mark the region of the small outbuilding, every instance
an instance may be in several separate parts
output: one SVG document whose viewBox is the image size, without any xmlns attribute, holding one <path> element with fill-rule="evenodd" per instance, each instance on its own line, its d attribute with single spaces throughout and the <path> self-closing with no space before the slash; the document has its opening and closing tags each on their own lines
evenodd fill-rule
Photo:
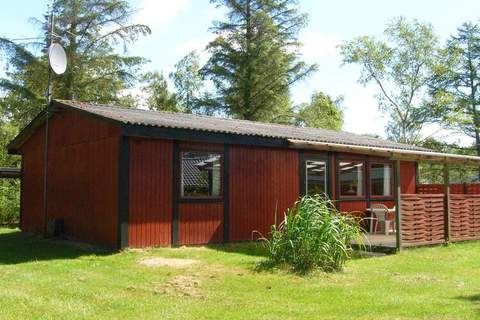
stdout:
<svg viewBox="0 0 480 320">
<path fill-rule="evenodd" d="M 393 235 L 395 246 L 453 240 L 450 229 L 453 212 L 448 205 L 449 195 L 445 192 L 446 201 L 437 194 L 427 201 L 425 195 L 416 196 L 417 162 L 421 160 L 478 164 L 480 158 L 438 153 L 427 149 L 366 136 L 343 132 L 195 115 L 130 109 L 72 101 L 54 100 L 50 105 L 48 133 L 48 152 L 45 158 L 46 113 L 42 112 L 9 144 L 8 152 L 22 155 L 22 174 L 20 228 L 24 231 L 42 233 L 51 221 L 61 222 L 63 235 L 69 238 L 116 248 L 200 244 L 253 240 L 257 232 L 267 235 L 272 224 L 281 220 L 286 209 L 304 194 L 327 193 L 341 212 L 366 212 L 374 204 L 383 204 L 390 208 L 395 207 L 397 225 Z M 441 211 L 429 210 L 424 204 L 439 200 L 447 205 Z M 472 210 L 472 217 L 480 222 L 479 210 Z M 473 233 L 480 235 L 480 223 Z M 433 211 L 438 217 L 429 219 Z M 47 184 L 44 178 L 45 166 L 47 174 Z M 411 213 L 415 207 L 416 218 Z M 423 230 L 415 233 L 415 227 Z"/>
</svg>

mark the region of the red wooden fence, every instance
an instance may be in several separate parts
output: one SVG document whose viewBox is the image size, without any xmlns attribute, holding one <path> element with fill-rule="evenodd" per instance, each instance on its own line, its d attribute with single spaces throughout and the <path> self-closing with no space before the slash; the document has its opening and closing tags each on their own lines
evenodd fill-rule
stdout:
<svg viewBox="0 0 480 320">
<path fill-rule="evenodd" d="M 450 194 L 480 194 L 480 183 L 459 183 L 455 184 L 450 184 Z M 422 194 L 444 194 L 444 184 L 419 184 L 417 187 L 417 193 Z"/>
<path fill-rule="evenodd" d="M 423 245 L 441 243 L 445 241 L 445 221 L 444 198 L 443 194 L 431 194 L 427 195 L 421 194 L 401 194 L 401 204 L 400 208 L 401 212 L 402 245 L 406 246 L 413 245 Z"/>
<path fill-rule="evenodd" d="M 451 228 L 451 241 L 458 241 L 480 239 L 480 195 L 451 195 L 450 200 Z"/>
<path fill-rule="evenodd" d="M 402 245 L 408 247 L 408 246 L 436 244 L 446 242 L 448 239 L 446 222 L 447 218 L 445 207 L 445 198 L 444 194 L 402 194 L 400 207 L 401 215 L 402 239 Z M 480 195 L 476 194 L 451 194 L 449 199 L 450 217 L 450 241 L 456 241 L 475 240 L 480 239 Z"/>
</svg>

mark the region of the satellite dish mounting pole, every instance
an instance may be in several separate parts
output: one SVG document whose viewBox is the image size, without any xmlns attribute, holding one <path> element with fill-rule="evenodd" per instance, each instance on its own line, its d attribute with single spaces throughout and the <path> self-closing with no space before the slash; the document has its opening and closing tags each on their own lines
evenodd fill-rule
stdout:
<svg viewBox="0 0 480 320">
<path fill-rule="evenodd" d="M 49 64 L 48 71 L 48 84 L 46 94 L 46 104 L 44 112 L 46 117 L 45 124 L 44 157 L 44 170 L 43 193 L 43 199 L 44 231 L 44 236 L 47 237 L 48 235 L 48 171 L 48 153 L 49 131 L 49 124 L 51 96 L 52 86 L 52 70 Z M 54 30 L 54 16 L 52 12 L 50 15 L 50 19 L 49 48 L 53 44 Z"/>
</svg>

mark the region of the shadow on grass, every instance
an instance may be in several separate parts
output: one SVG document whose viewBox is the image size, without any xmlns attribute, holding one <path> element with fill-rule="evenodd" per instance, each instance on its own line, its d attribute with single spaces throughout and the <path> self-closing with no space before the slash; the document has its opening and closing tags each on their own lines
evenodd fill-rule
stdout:
<svg viewBox="0 0 480 320">
<path fill-rule="evenodd" d="M 25 263 L 36 261 L 40 261 L 60 259 L 74 259 L 80 256 L 89 255 L 107 255 L 113 253 L 112 250 L 74 243 L 69 241 L 64 241 L 42 238 L 41 236 L 23 233 L 19 231 L 10 231 L 0 233 L 0 265 L 7 265 Z"/>
<path fill-rule="evenodd" d="M 456 299 L 470 302 L 475 305 L 478 309 L 479 312 L 480 310 L 480 294 L 475 294 L 471 295 L 465 295 L 457 296 Z"/>
<path fill-rule="evenodd" d="M 470 295 L 466 296 L 464 295 L 456 297 L 457 299 L 462 300 L 468 301 L 479 304 L 480 307 L 480 294 L 473 294 L 475 295 Z"/>
<path fill-rule="evenodd" d="M 478 314 L 479 312 L 480 314 L 480 294 L 475 294 L 471 295 L 463 295 L 455 297 L 455 299 L 470 302 L 473 304 Z"/>
</svg>

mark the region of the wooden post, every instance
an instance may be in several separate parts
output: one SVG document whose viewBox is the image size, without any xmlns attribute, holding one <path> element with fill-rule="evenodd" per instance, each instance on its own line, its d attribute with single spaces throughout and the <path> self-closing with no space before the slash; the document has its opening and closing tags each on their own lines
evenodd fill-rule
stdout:
<svg viewBox="0 0 480 320">
<path fill-rule="evenodd" d="M 450 185 L 449 176 L 449 165 L 446 163 L 444 163 L 443 171 L 444 185 L 444 204 L 445 226 L 445 241 L 450 243 L 451 225 L 451 218 L 449 202 L 450 196 Z"/>
<path fill-rule="evenodd" d="M 394 160 L 395 183 L 395 191 L 394 189 L 395 197 L 395 215 L 396 233 L 396 237 L 397 251 L 400 251 L 402 247 L 401 223 L 401 218 L 400 214 L 401 214 L 400 208 L 401 202 L 401 179 L 400 160 Z"/>
</svg>

